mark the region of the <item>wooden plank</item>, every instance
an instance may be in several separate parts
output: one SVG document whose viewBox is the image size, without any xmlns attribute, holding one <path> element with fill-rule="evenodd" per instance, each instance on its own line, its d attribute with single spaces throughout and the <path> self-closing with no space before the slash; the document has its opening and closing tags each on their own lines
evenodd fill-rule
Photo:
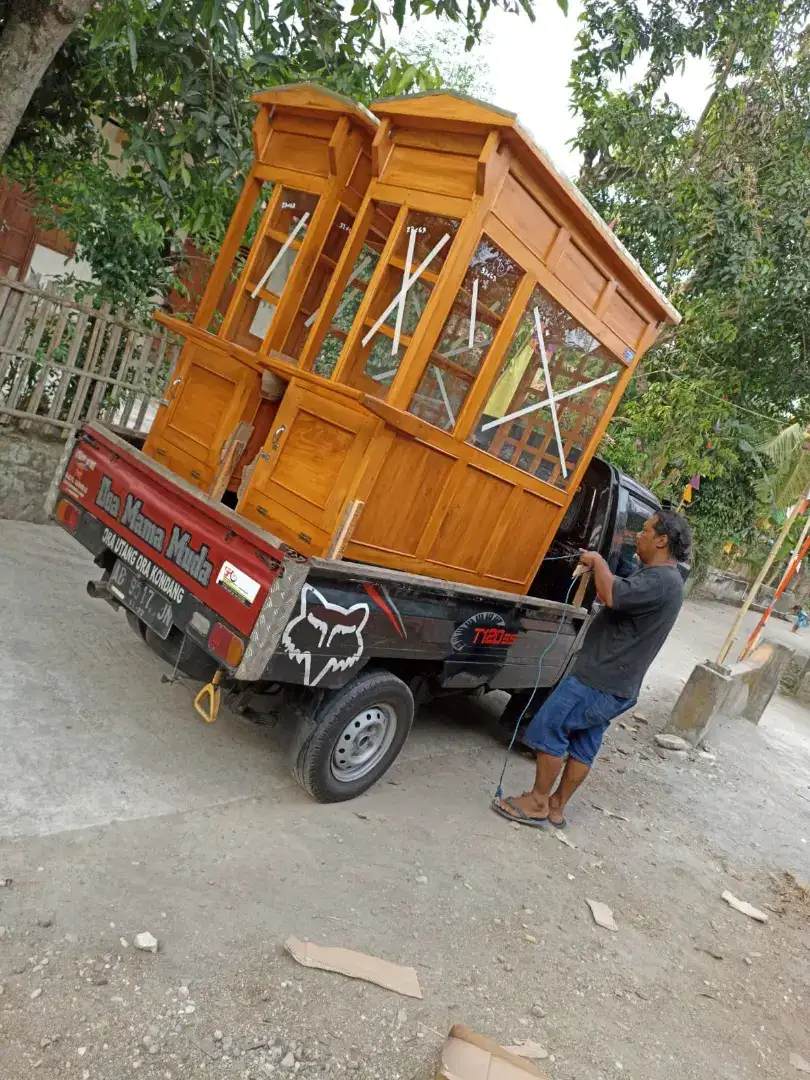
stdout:
<svg viewBox="0 0 810 1080">
<path fill-rule="evenodd" d="M 84 375 L 79 379 L 68 416 L 68 420 L 72 423 L 77 423 L 77 419 L 80 415 L 87 395 L 92 385 L 92 378 L 100 351 L 103 345 L 105 328 L 108 324 L 107 319 L 110 309 L 109 303 L 104 303 L 100 309 L 95 313 L 95 321 L 86 353 L 84 364 Z"/>
<path fill-rule="evenodd" d="M 52 417 L 59 417 L 71 377 L 68 370 L 75 366 L 77 357 L 83 341 L 85 332 L 92 310 L 92 303 L 89 298 L 85 298 L 83 305 L 84 310 L 77 316 L 73 330 L 73 336 L 63 365 L 59 365 L 62 369 L 60 375 L 58 389 L 54 394 L 47 416 Z"/>
<path fill-rule="evenodd" d="M 148 384 L 148 388 L 142 396 L 141 401 L 133 430 L 141 431 L 151 397 L 157 396 L 158 382 L 169 342 L 167 333 L 163 333 L 158 336 L 159 345 L 157 352 L 152 362 L 152 369 Z M 175 343 L 173 346 L 174 356 L 169 365 L 169 373 L 173 372 L 176 365 L 180 350 L 180 345 Z M 154 351 L 155 336 L 150 339 L 150 357 Z"/>
<path fill-rule="evenodd" d="M 258 111 L 252 129 L 253 156 L 255 161 L 261 161 L 265 146 L 271 134 L 270 111 L 269 107 L 261 106 Z M 251 178 L 250 174 L 246 179 L 245 186 Z"/>
<path fill-rule="evenodd" d="M 333 136 L 337 126 L 343 121 L 348 127 L 348 116 L 344 114 L 332 113 L 326 116 L 299 111 L 279 105 L 273 110 L 271 124 L 274 131 L 301 136 L 312 137 L 329 142 Z"/>
<path fill-rule="evenodd" d="M 340 525 L 327 550 L 325 557 L 329 559 L 340 560 L 358 521 L 364 506 L 363 501 L 355 499 L 348 504 Z"/>
<path fill-rule="evenodd" d="M 228 281 L 233 261 L 238 251 L 262 189 L 262 181 L 257 178 L 254 167 L 248 175 L 228 227 L 220 250 L 202 296 L 200 304 L 194 318 L 194 324 L 203 328 L 207 328 L 218 306 L 221 296 Z M 261 115 L 266 110 L 259 110 Z"/>
<path fill-rule="evenodd" d="M 126 374 L 138 335 L 131 331 L 127 335 L 123 353 L 117 367 L 117 377 L 115 381 L 118 386 L 123 387 L 129 385 Z M 103 411 L 106 415 L 112 407 L 108 400 L 99 405 L 99 413 Z M 100 403 L 104 398 L 103 390 L 99 397 Z M 110 374 L 112 375 L 113 368 L 110 368 Z M 110 389 L 108 385 L 105 389 Z"/>
<path fill-rule="evenodd" d="M 220 465 L 214 476 L 209 494 L 212 499 L 220 501 L 224 494 L 231 476 L 249 441 L 253 431 L 253 425 L 240 421 L 229 437 L 224 447 Z"/>
<path fill-rule="evenodd" d="M 572 240 L 566 246 L 556 264 L 552 269 L 556 277 L 590 308 L 594 309 L 610 278 L 597 268 L 582 248 Z"/>
<path fill-rule="evenodd" d="M 398 126 L 393 129 L 393 138 L 396 145 L 412 148 L 480 158 L 488 137 L 482 133 L 474 132 L 455 133 L 443 130 L 418 129 Z"/>
<path fill-rule="evenodd" d="M 449 92 L 429 92 L 390 99 L 383 99 L 372 103 L 371 110 L 377 117 L 392 117 L 402 126 L 418 126 L 419 119 L 425 120 L 426 126 L 439 130 L 468 132 L 476 126 L 485 131 L 492 128 L 511 128 L 515 126 L 516 118 L 515 114 L 484 103 Z"/>
<path fill-rule="evenodd" d="M 323 194 L 329 182 L 326 176 L 320 177 L 300 170 L 284 167 L 279 164 L 268 165 L 261 163 L 254 165 L 254 171 L 257 178 L 263 181 L 269 181 L 275 184 L 281 184 L 301 190 L 316 194 Z"/>
<path fill-rule="evenodd" d="M 572 236 L 578 239 L 596 266 L 609 278 L 615 277 L 652 320 L 655 310 L 667 321 L 678 323 L 681 317 L 633 259 L 600 217 L 590 208 L 585 207 L 583 198 L 571 182 L 551 168 L 532 146 L 533 167 L 529 169 L 524 160 L 514 159 L 512 166 L 513 174 L 543 208 L 569 230 Z"/>
<path fill-rule="evenodd" d="M 26 343 L 26 355 L 20 357 L 21 361 L 14 382 L 7 399 L 6 404 L 15 408 L 19 406 L 19 398 L 23 394 L 31 366 L 36 359 L 36 355 L 49 317 L 52 313 L 53 301 L 46 297 L 33 298 L 37 306 L 37 313 L 31 337 Z M 0 384 L 3 380 L 4 376 L 3 365 L 0 361 Z"/>
<path fill-rule="evenodd" d="M 14 358 L 17 354 L 26 331 L 26 323 L 32 303 L 33 296 L 28 293 L 20 293 L 16 302 L 16 308 L 13 317 L 7 325 L 4 341 L 1 337 L 3 348 L 3 353 L 0 357 L 0 388 L 4 382 L 8 370 Z M 20 364 L 21 368 L 23 364 L 22 358 Z"/>
<path fill-rule="evenodd" d="M 391 137 L 391 121 L 385 118 L 380 124 L 371 145 L 371 169 L 372 177 L 377 179 L 381 177 L 392 148 Z"/>
<path fill-rule="evenodd" d="M 604 322 L 633 350 L 637 350 L 648 324 L 646 320 L 626 298 L 619 293 L 614 293 L 604 313 Z"/>
<path fill-rule="evenodd" d="M 366 509 L 352 539 L 369 546 L 395 550 L 406 556 L 418 555 L 418 547 L 436 507 L 447 500 L 447 481 L 456 463 L 453 455 L 395 430 L 379 436 L 383 451 L 381 458 L 370 463 L 365 488 Z"/>
<path fill-rule="evenodd" d="M 332 176 L 336 176 L 339 171 L 339 164 L 345 147 L 350 137 L 350 125 L 347 117 L 342 116 L 334 126 L 328 145 L 329 171 Z"/>
<path fill-rule="evenodd" d="M 295 162 L 296 167 L 295 171 L 306 177 L 305 183 L 309 183 L 312 177 L 326 179 L 330 174 L 328 140 L 288 133 L 274 129 L 264 149 L 262 167 L 274 170 L 278 167 L 287 168 L 285 162 Z"/>
<path fill-rule="evenodd" d="M 480 196 L 484 196 L 488 182 L 488 178 L 493 171 L 493 166 L 497 155 L 500 142 L 500 133 L 492 130 L 486 141 L 477 160 L 477 168 L 475 193 Z"/>
<path fill-rule="evenodd" d="M 508 227 L 521 242 L 541 259 L 546 260 L 560 234 L 561 227 L 559 222 L 518 179 L 511 171 L 505 180 L 498 199 L 493 206 L 493 214 Z M 563 242 L 567 242 L 567 232 Z"/>
<path fill-rule="evenodd" d="M 251 95 L 251 101 L 270 106 L 278 106 L 285 111 L 294 110 L 303 115 L 311 115 L 316 118 L 332 113 L 350 115 L 354 121 L 373 133 L 378 125 L 378 120 L 370 111 L 353 100 L 334 91 L 307 83 L 297 83 L 278 86 Z"/>
<path fill-rule="evenodd" d="M 151 331 L 145 331 L 142 337 L 141 346 L 138 359 L 133 367 L 131 383 L 133 391 L 126 396 L 126 404 L 121 413 L 120 427 L 127 428 L 138 393 L 143 391 L 149 357 L 152 349 L 153 337 Z"/>
<path fill-rule="evenodd" d="M 70 314 L 74 307 L 70 304 L 64 304 L 61 309 L 45 355 L 28 407 L 29 411 L 33 414 L 37 413 L 40 402 L 42 398 L 46 383 L 52 365 L 51 360 L 61 341 Z M 21 430 L 26 430 L 25 426 L 21 425 Z"/>
<path fill-rule="evenodd" d="M 595 314 L 601 319 L 603 319 L 605 311 L 612 299 L 617 287 L 617 283 L 615 279 L 610 279 L 606 284 L 594 307 Z"/>
<path fill-rule="evenodd" d="M 567 228 L 561 226 L 545 258 L 547 268 L 552 271 L 556 271 L 557 266 L 571 239 L 571 235 Z M 542 257 L 542 252 L 537 253 Z"/>
<path fill-rule="evenodd" d="M 514 483 L 518 479 L 523 486 L 558 506 L 566 506 L 568 501 L 566 494 L 537 478 L 522 472 L 492 456 L 474 445 L 460 442 L 450 434 L 409 413 L 393 407 L 387 402 L 366 394 L 362 403 L 364 407 L 382 419 L 390 426 L 450 454 L 498 477 Z"/>
<path fill-rule="evenodd" d="M 109 376 L 116 358 L 118 348 L 122 334 L 122 328 L 110 322 L 106 350 L 98 372 L 102 376 Z M 88 407 L 86 419 L 90 421 L 97 419 L 97 414 L 103 398 L 105 386 L 103 381 L 96 379 Z"/>
<path fill-rule="evenodd" d="M 410 210 L 449 217 L 460 220 L 470 211 L 470 200 L 455 198 L 414 188 L 404 189 L 386 182 L 372 181 L 368 191 L 368 196 L 378 201 L 398 205 L 405 201 Z"/>
<path fill-rule="evenodd" d="M 475 193 L 478 170 L 477 160 L 467 156 L 443 154 L 435 151 L 422 150 L 394 145 L 387 158 L 381 178 L 387 185 L 408 190 L 420 190 L 433 194 L 462 199 L 471 199 Z"/>
</svg>

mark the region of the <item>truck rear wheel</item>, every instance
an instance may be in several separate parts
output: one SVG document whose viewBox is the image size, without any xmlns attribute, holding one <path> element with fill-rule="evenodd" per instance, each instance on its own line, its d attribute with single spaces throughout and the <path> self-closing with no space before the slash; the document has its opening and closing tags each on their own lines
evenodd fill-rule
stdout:
<svg viewBox="0 0 810 1080">
<path fill-rule="evenodd" d="M 401 750 L 411 729 L 415 702 L 409 687 L 400 679 L 386 671 L 363 672 L 341 689 L 328 692 L 310 722 L 314 730 L 298 751 L 293 772 L 297 780 L 315 800 L 325 803 L 349 800 L 367 790 L 386 772 Z"/>
</svg>

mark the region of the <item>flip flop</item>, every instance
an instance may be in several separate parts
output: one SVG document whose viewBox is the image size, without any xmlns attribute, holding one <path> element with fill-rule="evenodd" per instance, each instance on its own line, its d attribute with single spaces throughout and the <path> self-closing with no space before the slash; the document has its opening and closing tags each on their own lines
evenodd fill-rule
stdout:
<svg viewBox="0 0 810 1080">
<path fill-rule="evenodd" d="M 541 818 L 528 816 L 515 803 L 513 798 L 504 798 L 500 800 L 494 799 L 491 804 L 494 811 L 507 820 L 534 828 L 541 828 L 550 820 L 546 817 Z M 501 802 L 507 804 L 515 813 L 510 813 L 498 804 Z"/>
<path fill-rule="evenodd" d="M 557 829 L 563 829 L 567 827 L 567 821 L 564 817 L 561 822 L 555 822 L 549 818 L 548 823 L 553 827 Z"/>
</svg>

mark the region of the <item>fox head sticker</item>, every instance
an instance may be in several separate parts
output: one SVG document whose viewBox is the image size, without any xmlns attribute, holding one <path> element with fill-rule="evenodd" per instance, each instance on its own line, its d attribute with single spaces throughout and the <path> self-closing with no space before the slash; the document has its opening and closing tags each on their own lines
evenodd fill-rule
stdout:
<svg viewBox="0 0 810 1080">
<path fill-rule="evenodd" d="M 304 685 L 315 686 L 330 672 L 347 670 L 357 664 L 363 655 L 364 647 L 362 633 L 369 616 L 369 604 L 359 603 L 347 608 L 331 603 L 313 586 L 305 584 L 301 592 L 299 612 L 288 622 L 281 636 L 281 646 L 291 659 L 304 666 Z"/>
</svg>

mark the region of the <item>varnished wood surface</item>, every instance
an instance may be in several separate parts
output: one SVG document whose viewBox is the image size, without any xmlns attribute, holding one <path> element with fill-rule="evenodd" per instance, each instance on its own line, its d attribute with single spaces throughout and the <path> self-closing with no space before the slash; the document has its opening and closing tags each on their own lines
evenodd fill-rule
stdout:
<svg viewBox="0 0 810 1080">
<path fill-rule="evenodd" d="M 158 319 L 188 339 L 175 376 L 184 380 L 156 420 L 146 451 L 204 491 L 218 474 L 224 445 L 238 423 L 256 426 L 248 447 L 255 466 L 240 489 L 240 514 L 309 555 L 321 556 L 333 545 L 350 506 L 359 506 L 345 550 L 348 557 L 396 570 L 520 594 L 526 592 L 635 367 L 666 321 L 679 318 L 589 207 L 520 130 L 513 114 L 449 93 L 427 94 L 378 103 L 376 119 L 338 95 L 303 84 L 258 93 L 254 162 L 194 325 L 161 314 Z M 563 490 L 497 457 L 508 428 L 484 450 L 468 441 L 491 394 L 536 283 L 617 358 L 618 378 Z M 401 344 L 391 384 L 371 378 L 365 364 L 375 341 L 391 341 L 396 332 L 384 322 L 365 346 L 361 342 L 401 286 L 406 224 L 414 213 L 457 221 L 450 247 L 422 279 L 426 286 L 415 319 L 398 334 Z M 464 278 L 483 236 L 523 271 L 497 311 L 478 305 L 478 319 L 491 329 L 481 364 L 470 368 L 439 351 L 439 340 L 452 311 L 456 324 L 473 301 Z M 306 228 L 287 248 L 296 253 L 286 280 L 257 294 L 276 308 L 262 342 L 248 332 L 257 306 L 250 294 L 288 234 L 274 224 L 285 189 L 318 198 Z M 436 382 L 422 381 L 429 364 L 454 378 L 461 403 L 447 432 L 408 411 L 415 393 L 436 395 Z M 222 325 L 213 333 L 206 329 L 229 278 L 264 182 L 275 184 Z M 370 244 L 377 261 L 369 280 L 358 283 L 359 307 L 350 327 L 331 325 L 362 250 Z M 260 374 L 268 368 L 288 384 L 282 399 L 269 410 L 259 397 Z M 328 333 L 341 351 L 329 380 L 311 370 Z M 569 422 L 566 451 L 582 436 L 587 401 Z M 527 428 L 510 438 L 528 460 L 546 452 L 546 441 L 529 453 Z M 529 368 L 512 399 L 522 401 L 533 376 Z M 345 241 L 332 229 L 351 211 Z M 244 459 L 226 482 L 232 491 L 240 481 Z M 584 381 L 584 360 L 574 375 Z"/>
</svg>

